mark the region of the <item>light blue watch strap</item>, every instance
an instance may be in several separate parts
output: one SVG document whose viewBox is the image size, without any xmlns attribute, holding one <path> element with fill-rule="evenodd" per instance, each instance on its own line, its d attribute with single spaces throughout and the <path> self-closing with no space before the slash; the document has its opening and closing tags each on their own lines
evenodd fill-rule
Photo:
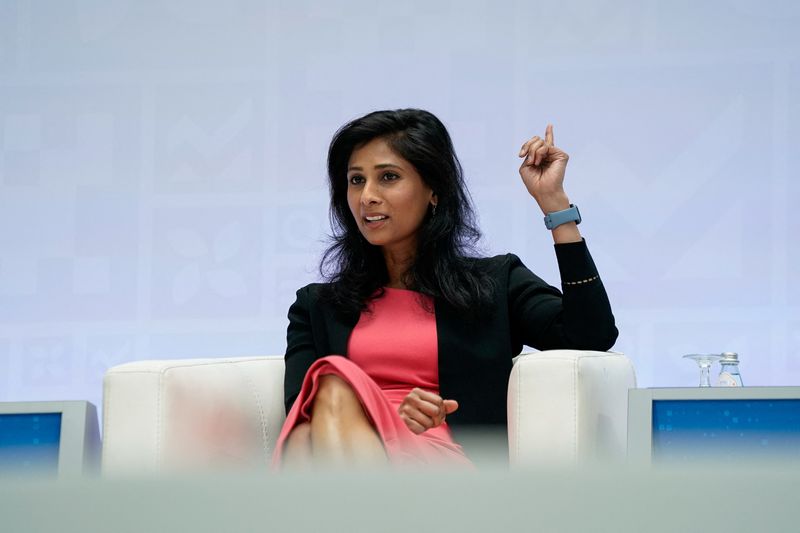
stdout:
<svg viewBox="0 0 800 533">
<path fill-rule="evenodd" d="M 569 209 L 567 209 L 547 214 L 544 218 L 545 225 L 547 229 L 551 230 L 565 223 L 574 221 L 576 224 L 580 224 L 581 220 L 581 216 L 577 206 L 571 203 Z"/>
</svg>

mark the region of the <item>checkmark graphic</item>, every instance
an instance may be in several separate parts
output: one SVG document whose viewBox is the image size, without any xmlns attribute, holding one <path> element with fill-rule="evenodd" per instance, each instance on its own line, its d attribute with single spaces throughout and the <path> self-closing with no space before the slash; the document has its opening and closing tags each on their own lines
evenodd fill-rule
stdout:
<svg viewBox="0 0 800 533">
<path fill-rule="evenodd" d="M 680 209 L 694 203 L 703 203 L 703 199 L 698 197 L 699 191 L 714 181 L 714 187 L 724 191 L 726 187 L 726 176 L 722 176 L 720 172 L 733 158 L 742 156 L 745 139 L 744 126 L 745 105 L 741 97 L 736 97 L 700 131 L 694 137 L 688 138 L 682 151 L 678 152 L 672 162 L 660 170 L 654 168 L 655 176 L 643 176 L 633 171 L 626 163 L 623 151 L 599 142 L 590 145 L 581 156 L 582 160 L 591 161 L 592 170 L 598 178 L 591 181 L 587 188 L 592 197 L 599 197 L 610 206 L 619 206 L 619 211 L 615 215 L 625 221 L 627 225 L 638 237 L 647 239 L 654 237 L 673 220 Z M 620 205 L 619 197 L 624 199 L 624 204 Z"/>
<path fill-rule="evenodd" d="M 209 120 L 201 121 L 188 114 L 183 114 L 167 132 L 165 145 L 164 164 L 170 181 L 181 183 L 213 180 L 246 181 L 253 179 L 253 162 L 255 146 L 253 129 L 254 115 L 254 105 L 250 99 L 241 102 L 219 122 L 209 124 Z"/>
</svg>

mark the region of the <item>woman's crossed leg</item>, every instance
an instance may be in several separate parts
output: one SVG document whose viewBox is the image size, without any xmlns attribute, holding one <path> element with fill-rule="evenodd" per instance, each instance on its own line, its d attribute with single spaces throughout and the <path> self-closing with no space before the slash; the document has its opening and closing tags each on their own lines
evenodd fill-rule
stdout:
<svg viewBox="0 0 800 533">
<path fill-rule="evenodd" d="M 288 436 L 284 449 L 284 465 L 290 468 L 306 468 L 310 466 L 336 467 L 369 466 L 386 464 L 387 458 L 381 439 L 367 417 L 357 395 L 348 382 L 333 374 L 319 376 L 318 388 L 313 402 L 311 420 L 297 425 Z"/>
</svg>

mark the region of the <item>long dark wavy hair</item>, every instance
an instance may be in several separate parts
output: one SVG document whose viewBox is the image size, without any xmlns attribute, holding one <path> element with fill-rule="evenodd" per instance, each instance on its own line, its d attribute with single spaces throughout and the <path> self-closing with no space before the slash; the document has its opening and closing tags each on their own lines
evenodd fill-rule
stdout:
<svg viewBox="0 0 800 533">
<path fill-rule="evenodd" d="M 382 288 L 389 280 L 385 262 L 380 247 L 372 245 L 362 236 L 347 202 L 347 175 L 348 163 L 353 150 L 376 138 L 385 139 L 393 151 L 412 164 L 423 180 L 437 196 L 438 201 L 434 217 L 429 209 L 419 230 L 415 258 L 403 279 L 408 288 L 444 301 L 466 316 L 478 316 L 489 302 L 494 288 L 488 275 L 475 267 L 475 247 L 481 235 L 476 223 L 470 197 L 465 184 L 461 165 L 455 153 L 450 136 L 441 121 L 429 112 L 417 109 L 375 111 L 350 122 L 338 130 L 331 141 L 328 154 L 328 171 L 331 200 L 329 213 L 332 230 L 331 244 L 322 257 L 319 271 L 330 284 L 323 286 L 321 297 L 342 314 L 357 313 L 365 309 L 370 298 L 384 294 Z"/>
</svg>

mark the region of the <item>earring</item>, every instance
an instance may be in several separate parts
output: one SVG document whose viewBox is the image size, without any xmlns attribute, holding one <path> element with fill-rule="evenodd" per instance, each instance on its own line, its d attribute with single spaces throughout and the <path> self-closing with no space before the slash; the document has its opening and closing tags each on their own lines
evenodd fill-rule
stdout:
<svg viewBox="0 0 800 533">
<path fill-rule="evenodd" d="M 436 213 L 437 204 L 432 204 L 432 217 L 435 217 Z"/>
</svg>

